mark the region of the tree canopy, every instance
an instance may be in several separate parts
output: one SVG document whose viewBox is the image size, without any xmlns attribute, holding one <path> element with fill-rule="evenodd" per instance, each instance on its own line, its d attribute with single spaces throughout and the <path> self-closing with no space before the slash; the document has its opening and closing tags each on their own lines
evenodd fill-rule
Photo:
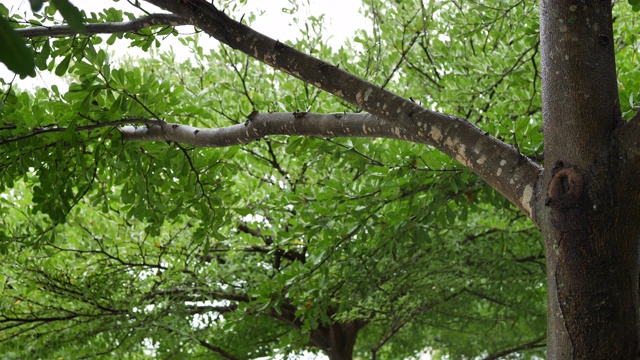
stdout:
<svg viewBox="0 0 640 360">
<path fill-rule="evenodd" d="M 37 71 L 49 71 L 69 81 L 68 89 L 53 87 L 26 91 L 17 78 L 0 78 L 0 351 L 8 358 L 198 358 L 243 359 L 314 352 L 336 359 L 366 358 L 405 359 L 431 348 L 435 356 L 454 358 L 534 358 L 544 356 L 546 340 L 545 244 L 531 214 L 531 189 L 544 161 L 542 123 L 539 5 L 520 0 L 363 2 L 362 12 L 372 23 L 372 30 L 356 32 L 342 47 L 329 48 L 323 16 L 296 19 L 297 40 L 271 43 L 245 30 L 262 14 L 243 14 L 243 1 L 134 1 L 135 13 L 116 1 L 97 13 L 83 13 L 79 24 L 66 2 L 56 0 L 21 15 L 0 4 L 1 24 L 27 40 Z M 614 4 L 619 103 L 627 120 L 638 103 L 637 17 L 624 2 Z M 112 60 L 116 40 L 149 53 L 150 57 Z M 421 120 L 403 119 L 423 110 L 426 120 L 448 125 L 423 131 Z M 356 82 L 347 72 L 378 86 L 376 92 L 353 90 Z M 163 41 L 176 36 L 183 47 L 170 50 Z M 311 71 L 336 73 L 326 84 Z M 176 61 L 175 52 L 190 52 L 187 61 Z M 411 100 L 399 104 L 388 94 Z M 500 181 L 507 173 L 517 184 Z M 290 14 L 300 5 L 291 1 Z"/>
</svg>

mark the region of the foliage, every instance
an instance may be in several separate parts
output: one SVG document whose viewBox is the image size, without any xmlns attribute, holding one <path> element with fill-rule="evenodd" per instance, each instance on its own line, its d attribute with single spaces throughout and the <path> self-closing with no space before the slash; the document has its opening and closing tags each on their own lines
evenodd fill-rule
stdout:
<svg viewBox="0 0 640 360">
<path fill-rule="evenodd" d="M 133 33 L 110 35 L 106 41 L 95 35 L 31 39 L 37 67 L 70 79 L 68 92 L 54 87 L 25 93 L 4 80 L 0 108 L 0 258 L 0 350 L 9 358 L 199 358 L 250 358 L 324 350 L 314 339 L 334 324 L 361 324 L 354 356 L 406 359 L 429 347 L 445 358 L 471 358 L 506 352 L 523 359 L 543 355 L 545 332 L 544 252 L 538 231 L 513 206 L 461 165 L 431 147 L 398 141 L 358 138 L 270 137 L 254 143 L 226 148 L 196 148 L 177 143 L 123 142 L 118 127 L 146 117 L 212 129 L 245 122 L 250 112 L 353 112 L 359 109 L 221 45 L 205 52 L 201 44 L 209 39 L 189 33 L 178 38 L 193 57 L 181 64 L 167 48 L 155 49 L 163 36 L 180 35 L 173 27 L 156 26 Z M 481 4 L 431 1 L 367 2 L 364 12 L 374 23 L 373 32 L 360 31 L 343 48 L 329 49 L 322 38 L 322 17 L 312 17 L 300 25 L 300 38 L 290 45 L 439 111 L 461 115 L 531 156 L 542 158 L 537 6 L 527 2 L 495 0 Z M 621 100 L 628 116 L 637 101 L 637 80 L 630 75 L 638 68 L 633 12 L 619 10 L 618 44 Z M 123 38 L 154 56 L 150 58 L 112 62 L 108 46 Z M 86 18 L 87 24 L 132 19 L 134 15 L 112 7 Z M 54 21 L 48 9 L 35 20 Z"/>
<path fill-rule="evenodd" d="M 13 30 L 10 23 L 6 18 L 8 14 L 8 10 L 4 5 L 0 4 L 0 48 L 5 49 L 0 55 L 0 62 L 4 63 L 9 69 L 22 76 L 35 76 L 35 64 L 33 51 L 27 47 L 25 40 Z M 83 20 L 83 16 L 79 10 L 67 0 L 51 0 L 52 4 L 45 9 L 45 13 L 51 16 L 58 10 L 71 27 L 78 31 L 82 31 L 84 27 Z M 34 12 L 40 11 L 44 4 L 45 0 L 30 0 L 31 7 Z M 36 14 L 36 19 L 28 21 L 32 25 L 41 25 L 41 21 L 43 17 Z"/>
</svg>

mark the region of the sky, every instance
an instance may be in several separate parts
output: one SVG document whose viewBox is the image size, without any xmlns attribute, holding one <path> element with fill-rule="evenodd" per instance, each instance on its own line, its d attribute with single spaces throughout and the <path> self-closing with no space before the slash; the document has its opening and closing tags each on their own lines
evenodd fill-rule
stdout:
<svg viewBox="0 0 640 360">
<path fill-rule="evenodd" d="M 325 36 L 330 46 L 337 47 L 344 43 L 346 39 L 351 38 L 358 29 L 371 29 L 370 23 L 359 11 L 363 0 L 301 0 L 297 1 L 301 5 L 299 11 L 293 15 L 284 11 L 283 8 L 290 8 L 291 0 L 247 0 L 247 4 L 235 14 L 238 19 L 242 14 L 265 12 L 265 16 L 260 17 L 252 24 L 252 28 L 268 36 L 281 41 L 294 40 L 300 33 L 294 21 L 294 17 L 300 18 L 300 25 L 306 17 L 325 14 Z M 38 72 L 37 78 L 28 78 L 24 80 L 19 80 L 18 86 L 24 89 L 40 87 L 48 88 L 55 83 L 61 90 L 67 88 L 65 80 L 45 72 Z M 114 2 L 110 0 L 95 0 L 89 1 L 71 0 L 76 6 L 88 12 L 97 12 L 106 7 L 115 7 L 135 13 L 141 13 L 125 1 Z M 138 48 L 129 48 L 128 41 L 121 41 L 108 48 L 112 59 L 125 56 L 131 57 L 150 56 Z M 26 14 L 28 19 L 31 12 L 29 0 L 1 0 L 0 2 L 9 9 L 11 13 Z M 172 36 L 163 42 L 161 50 L 168 50 L 170 45 L 176 50 L 175 54 L 187 54 L 178 50 L 182 45 Z M 13 77 L 13 73 L 0 64 L 0 78 L 10 81 Z M 324 356 L 315 356 L 309 354 L 301 356 L 300 360 L 323 360 L 328 358 Z M 201 37 L 210 44 L 203 44 L 204 48 L 216 46 L 217 40 Z M 430 359 L 426 354 L 420 359 Z M 183 32 L 192 32 L 186 28 Z M 153 9 L 145 5 L 145 9 Z"/>
</svg>

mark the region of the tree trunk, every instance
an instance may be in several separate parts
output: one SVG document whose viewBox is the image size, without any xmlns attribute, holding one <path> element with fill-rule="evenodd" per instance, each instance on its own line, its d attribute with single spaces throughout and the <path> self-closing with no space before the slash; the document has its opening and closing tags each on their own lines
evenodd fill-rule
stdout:
<svg viewBox="0 0 640 360">
<path fill-rule="evenodd" d="M 542 0 L 541 5 L 541 56 L 542 66 L 545 168 L 534 213 L 544 235 L 547 261 L 548 305 L 548 359 L 638 359 L 638 244 L 640 209 L 638 205 L 638 161 L 629 156 L 626 145 L 618 135 L 627 127 L 621 120 L 616 78 L 613 34 L 612 5 L 610 0 Z"/>
<path fill-rule="evenodd" d="M 351 322 L 343 323 L 334 323 L 319 327 L 312 332 L 311 339 L 313 344 L 323 350 L 330 360 L 351 360 L 353 357 L 353 353 L 359 330 L 365 325 L 365 322 L 356 320 Z"/>
</svg>

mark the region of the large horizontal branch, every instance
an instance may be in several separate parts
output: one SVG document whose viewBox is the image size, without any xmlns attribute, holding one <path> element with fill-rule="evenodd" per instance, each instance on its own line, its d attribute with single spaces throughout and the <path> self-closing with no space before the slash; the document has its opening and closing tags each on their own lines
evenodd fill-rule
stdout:
<svg viewBox="0 0 640 360">
<path fill-rule="evenodd" d="M 159 25 L 173 26 L 186 25 L 190 25 L 188 21 L 177 15 L 160 13 L 158 14 L 153 14 L 135 19 L 130 21 L 123 22 L 95 23 L 86 24 L 82 34 L 109 34 L 133 32 L 149 27 Z M 55 26 L 41 26 L 30 28 L 25 28 L 15 29 L 18 33 L 27 38 L 50 36 L 63 36 L 78 35 L 77 31 L 66 25 L 59 25 Z"/>
<path fill-rule="evenodd" d="M 466 165 L 530 217 L 534 191 L 542 168 L 511 146 L 489 135 L 464 119 L 431 111 L 411 101 L 383 89 L 339 68 L 292 48 L 253 30 L 239 22 L 233 20 L 205 0 L 190 0 L 186 2 L 171 0 L 145 0 L 150 3 L 190 20 L 192 24 L 223 43 L 252 57 L 343 99 L 379 117 L 387 120 Z"/>
<path fill-rule="evenodd" d="M 325 137 L 361 137 L 398 139 L 414 142 L 421 142 L 419 137 L 385 120 L 370 114 L 328 114 L 306 113 L 268 113 L 252 115 L 246 123 L 217 129 L 201 128 L 165 122 L 158 122 L 154 125 L 138 126 L 125 126 L 120 129 L 125 141 L 170 141 L 200 147 L 223 147 L 248 143 L 262 138 L 269 135 L 295 135 Z"/>
</svg>

